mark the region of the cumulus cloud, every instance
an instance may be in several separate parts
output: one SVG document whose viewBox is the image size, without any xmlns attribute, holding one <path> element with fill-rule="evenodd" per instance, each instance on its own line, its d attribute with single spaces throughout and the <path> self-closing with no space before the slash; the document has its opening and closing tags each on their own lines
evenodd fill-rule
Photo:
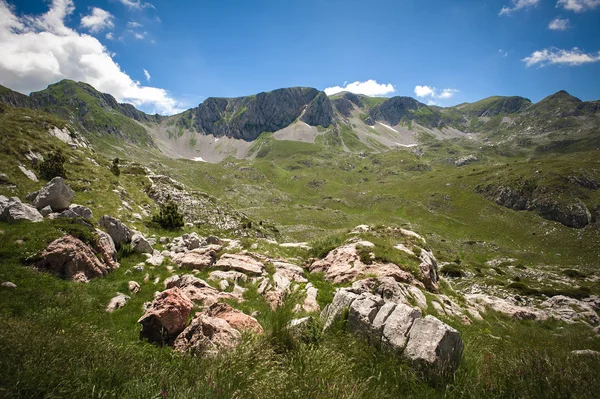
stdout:
<svg viewBox="0 0 600 399">
<path fill-rule="evenodd" d="M 147 81 L 150 82 L 151 78 L 151 76 L 149 72 L 145 69 L 143 69 L 143 71 Z"/>
<path fill-rule="evenodd" d="M 65 79 L 83 81 L 90 84 L 100 91 L 112 94 L 118 101 L 129 102 L 150 112 L 172 114 L 182 111 L 183 106 L 164 89 L 142 85 L 129 77 L 114 60 L 112 54 L 95 37 L 77 32 L 64 24 L 65 18 L 74 12 L 73 0 L 53 0 L 47 13 L 41 15 L 18 17 L 5 0 L 0 0 L 0 55 L 0 84 L 24 93 L 43 89 L 49 84 Z"/>
<path fill-rule="evenodd" d="M 150 3 L 143 2 L 140 0 L 119 0 L 119 2 L 129 8 L 133 9 L 152 8 L 156 8 Z"/>
<path fill-rule="evenodd" d="M 596 53 L 585 53 L 576 47 L 574 49 L 568 50 L 552 48 L 536 51 L 529 56 L 521 60 L 529 67 L 536 65 L 543 67 L 554 64 L 572 66 L 576 66 L 589 63 L 600 62 L 600 51 Z"/>
<path fill-rule="evenodd" d="M 600 6 L 600 0 L 558 0 L 557 7 L 562 7 L 566 10 L 577 12 L 583 12 L 589 10 L 594 9 Z"/>
<path fill-rule="evenodd" d="M 366 80 L 368 81 L 360 82 L 358 81 L 348 84 L 345 82 L 343 87 L 339 86 L 329 87 L 324 90 L 327 95 L 331 95 L 346 91 L 356 94 L 361 94 L 369 96 L 384 96 L 393 93 L 395 89 L 392 84 L 380 84 L 373 80 Z"/>
<path fill-rule="evenodd" d="M 127 23 L 127 27 L 132 28 L 137 28 L 142 27 L 142 24 L 138 22 L 134 21 L 130 21 Z"/>
<path fill-rule="evenodd" d="M 90 15 L 84 16 L 81 20 L 81 27 L 88 29 L 91 33 L 97 33 L 101 31 L 106 29 L 110 29 L 114 28 L 113 15 L 106 11 L 97 7 L 93 7 Z"/>
<path fill-rule="evenodd" d="M 509 15 L 514 12 L 522 9 L 535 7 L 539 4 L 540 0 L 511 0 L 512 7 L 504 6 L 499 13 L 500 16 L 505 15 Z"/>
<path fill-rule="evenodd" d="M 569 27 L 569 19 L 562 19 L 558 17 L 556 18 L 550 22 L 548 28 L 552 30 L 563 31 L 568 29 Z"/>
<path fill-rule="evenodd" d="M 439 90 L 434 87 L 427 86 L 427 85 L 423 86 L 417 85 L 414 90 L 415 96 L 422 98 L 429 98 L 429 103 L 432 103 L 432 105 L 436 105 L 434 99 L 448 99 L 453 98 L 454 94 L 458 93 L 458 90 L 454 89 L 447 88 L 442 90 Z"/>
</svg>

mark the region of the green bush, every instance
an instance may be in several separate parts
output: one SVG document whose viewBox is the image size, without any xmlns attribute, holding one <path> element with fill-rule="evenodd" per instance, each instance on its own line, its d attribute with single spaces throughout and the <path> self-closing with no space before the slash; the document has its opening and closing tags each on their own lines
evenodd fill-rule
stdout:
<svg viewBox="0 0 600 399">
<path fill-rule="evenodd" d="M 45 180 L 51 180 L 55 177 L 66 177 L 66 173 L 64 168 L 65 158 L 60 149 L 59 149 L 54 152 L 48 155 L 44 161 L 38 167 L 41 178 Z"/>
<path fill-rule="evenodd" d="M 160 206 L 159 213 L 152 217 L 153 222 L 157 223 L 162 227 L 166 229 L 176 229 L 180 228 L 184 226 L 184 221 L 183 214 L 179 212 L 177 204 L 173 202 L 169 197 L 164 203 Z"/>
<path fill-rule="evenodd" d="M 120 170 L 119 165 L 120 161 L 119 158 L 115 158 L 112 162 L 110 169 L 112 173 L 116 176 L 119 176 L 120 174 Z"/>
<path fill-rule="evenodd" d="M 444 265 L 441 269 L 441 274 L 448 277 L 459 278 L 464 276 L 465 274 L 461 267 L 457 264 L 455 264 L 449 263 L 451 264 Z"/>
</svg>

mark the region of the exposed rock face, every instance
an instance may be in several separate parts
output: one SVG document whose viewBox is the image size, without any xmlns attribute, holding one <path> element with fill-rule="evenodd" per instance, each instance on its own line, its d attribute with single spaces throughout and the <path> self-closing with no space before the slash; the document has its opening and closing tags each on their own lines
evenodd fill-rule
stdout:
<svg viewBox="0 0 600 399">
<path fill-rule="evenodd" d="M 328 97 L 324 92 L 320 92 L 310 103 L 306 109 L 306 110 L 300 119 L 304 122 L 310 125 L 328 127 L 332 123 L 334 114 L 332 105 Z"/>
<path fill-rule="evenodd" d="M 10 198 L 0 195 L 0 221 L 12 223 L 23 220 L 34 222 L 42 222 L 43 217 L 38 210 L 28 205 L 21 202 L 19 198 L 15 197 Z"/>
<path fill-rule="evenodd" d="M 545 193 L 543 187 L 533 191 L 528 190 L 508 187 L 508 186 L 481 185 L 476 187 L 476 191 L 494 201 L 499 205 L 516 210 L 523 210 L 534 211 L 544 218 L 550 220 L 556 221 L 566 226 L 576 228 L 582 228 L 593 222 L 592 214 L 584 203 L 578 200 L 573 202 L 567 203 L 558 202 L 552 194 Z"/>
<path fill-rule="evenodd" d="M 99 225 L 106 230 L 113 240 L 117 248 L 124 244 L 130 243 L 133 235 L 133 232 L 124 224 L 120 220 L 108 215 L 104 215 L 99 221 Z"/>
<path fill-rule="evenodd" d="M 211 317 L 199 312 L 190 324 L 177 338 L 174 342 L 174 346 L 177 351 L 212 357 L 216 356 L 220 351 L 235 348 L 241 341 L 241 333 L 235 329 L 226 321 L 220 318 Z"/>
<path fill-rule="evenodd" d="M 67 185 L 62 177 L 55 177 L 40 190 L 33 201 L 33 205 L 39 210 L 47 206 L 50 206 L 54 212 L 59 212 L 68 209 L 75 194 L 73 190 Z"/>
<path fill-rule="evenodd" d="M 463 343 L 459 333 L 454 329 L 433 316 L 422 317 L 420 310 L 402 302 L 392 302 L 383 295 L 370 293 L 373 287 L 374 280 L 365 280 L 354 283 L 351 288 L 338 289 L 332 303 L 327 306 L 321 314 L 325 330 L 342 317 L 348 308 L 348 316 L 346 327 L 349 331 L 365 336 L 373 343 L 380 344 L 393 350 L 405 357 L 413 361 L 419 366 L 423 366 L 429 371 L 454 370 L 460 361 L 463 349 Z"/>
<path fill-rule="evenodd" d="M 239 272 L 231 271 L 214 271 L 210 273 L 208 280 L 220 281 L 223 280 L 235 282 L 246 282 L 248 278 L 245 274 Z"/>
<path fill-rule="evenodd" d="M 470 294 L 465 296 L 466 299 L 481 312 L 485 312 L 486 308 L 492 309 L 492 310 L 520 320 L 544 320 L 548 318 L 544 313 L 533 308 L 520 306 L 514 304 L 506 300 L 482 294 Z"/>
<path fill-rule="evenodd" d="M 186 327 L 187 319 L 193 306 L 192 301 L 185 296 L 177 286 L 164 291 L 157 295 L 152 303 L 143 316 L 138 321 L 142 326 L 140 333 L 140 339 L 147 339 L 151 342 L 155 342 L 161 344 L 172 344 L 175 339 Z"/>
<path fill-rule="evenodd" d="M 112 298 L 107 306 L 106 311 L 106 312 L 111 313 L 118 309 L 124 307 L 127 302 L 130 298 L 129 296 L 119 293 L 114 297 Z"/>
<path fill-rule="evenodd" d="M 359 108 L 363 108 L 364 105 L 359 96 L 353 93 L 345 92 L 342 97 L 334 100 L 332 102 L 336 109 L 339 113 L 346 117 L 351 117 L 351 112 L 354 108 L 355 105 Z"/>
<path fill-rule="evenodd" d="M 230 326 L 242 332 L 247 331 L 259 334 L 265 333 L 262 327 L 254 317 L 249 316 L 225 303 L 217 303 L 212 305 L 207 309 L 206 314 L 208 316 L 222 319 L 228 322 Z"/>
<path fill-rule="evenodd" d="M 42 260 L 37 263 L 38 268 L 47 270 L 56 274 L 63 278 L 86 282 L 93 278 L 105 275 L 113 269 L 112 265 L 101 262 L 92 249 L 80 240 L 72 236 L 67 235 L 54 241 L 42 252 L 41 256 Z"/>
<path fill-rule="evenodd" d="M 88 208 L 84 206 L 75 204 L 71 204 L 68 209 L 60 213 L 60 217 L 80 217 L 88 219 L 92 219 L 93 215 L 92 211 Z M 42 210 L 49 208 L 49 206 L 42 209 Z"/>
<path fill-rule="evenodd" d="M 438 273 L 438 266 L 437 261 L 435 257 L 432 252 L 422 249 L 419 257 L 421 261 L 420 268 L 422 276 L 422 280 L 427 288 L 432 291 L 438 291 L 438 282 L 439 278 Z"/>
<path fill-rule="evenodd" d="M 362 241 L 357 243 L 347 244 L 332 250 L 324 259 L 313 262 L 309 267 L 310 273 L 319 272 L 324 272 L 326 279 L 336 284 L 351 282 L 367 275 L 374 275 L 380 277 L 390 276 L 398 281 L 411 282 L 415 279 L 412 274 L 403 270 L 399 266 L 392 264 L 385 264 L 374 262 L 369 265 L 362 262 L 357 250 L 357 246 L 373 247 L 371 242 Z"/>
<path fill-rule="evenodd" d="M 248 255 L 230 254 L 223 254 L 214 266 L 216 269 L 237 271 L 249 275 L 261 276 L 264 271 L 264 265 L 260 262 Z"/>
<path fill-rule="evenodd" d="M 369 112 L 369 116 L 375 121 L 381 121 L 391 126 L 397 125 L 403 117 L 407 117 L 413 119 L 412 114 L 417 110 L 427 106 L 412 98 L 408 97 L 393 97 L 382 103 L 377 105 Z"/>
<path fill-rule="evenodd" d="M 132 250 L 136 253 L 143 253 L 152 254 L 153 250 L 152 246 L 146 238 L 139 232 L 135 232 L 131 238 L 131 244 Z"/>
<path fill-rule="evenodd" d="M 248 141 L 254 141 L 262 132 L 274 132 L 286 127 L 299 118 L 306 106 L 310 107 L 310 103 L 321 93 L 315 89 L 296 87 L 276 90 L 249 97 L 231 98 L 209 98 L 190 112 L 194 119 L 184 117 L 177 123 L 185 128 L 189 128 L 193 126 L 196 130 L 219 137 L 225 136 Z M 309 121 L 326 123 L 326 111 L 322 114 L 316 110 L 318 103 L 325 108 L 328 103 L 331 108 L 327 95 L 322 94 L 326 97 L 319 99 L 310 113 Z"/>
</svg>

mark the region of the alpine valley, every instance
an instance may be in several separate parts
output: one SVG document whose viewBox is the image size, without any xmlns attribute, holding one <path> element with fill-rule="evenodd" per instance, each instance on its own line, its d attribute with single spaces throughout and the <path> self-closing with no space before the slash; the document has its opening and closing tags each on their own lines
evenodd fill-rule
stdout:
<svg viewBox="0 0 600 399">
<path fill-rule="evenodd" d="M 82 82 L 63 80 L 28 96 L 0 87 L 0 398 L 213 398 L 361 398 L 446 397 L 593 398 L 600 390 L 600 101 L 582 101 L 562 90 L 535 103 L 524 97 L 492 97 L 447 108 L 427 105 L 409 97 L 371 97 L 344 92 L 330 96 L 314 88 L 292 87 L 236 98 L 209 98 L 196 107 L 174 116 L 149 115 Z"/>
</svg>

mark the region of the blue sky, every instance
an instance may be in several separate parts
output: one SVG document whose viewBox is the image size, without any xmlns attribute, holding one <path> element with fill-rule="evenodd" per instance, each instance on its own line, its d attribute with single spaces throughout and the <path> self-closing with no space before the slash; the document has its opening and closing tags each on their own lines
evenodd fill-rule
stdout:
<svg viewBox="0 0 600 399">
<path fill-rule="evenodd" d="M 172 113 L 194 106 L 209 96 L 241 96 L 288 86 L 308 86 L 323 89 L 339 86 L 368 94 L 413 96 L 423 102 L 445 106 L 474 101 L 493 95 L 521 95 L 535 101 L 562 89 L 584 100 L 600 99 L 600 0 L 361 0 L 246 1 L 234 0 L 207 1 L 165 0 L 0 0 L 0 80 L 0 84 L 25 92 L 37 90 L 63 78 L 87 81 L 96 87 L 149 112 Z"/>
</svg>

